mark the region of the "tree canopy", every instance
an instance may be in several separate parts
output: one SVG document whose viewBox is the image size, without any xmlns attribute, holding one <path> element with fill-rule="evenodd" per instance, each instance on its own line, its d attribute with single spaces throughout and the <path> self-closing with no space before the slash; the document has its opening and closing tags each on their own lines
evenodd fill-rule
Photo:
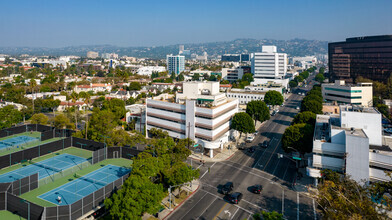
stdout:
<svg viewBox="0 0 392 220">
<path fill-rule="evenodd" d="M 280 92 L 272 90 L 266 93 L 264 98 L 264 102 L 269 105 L 282 105 L 284 100 L 283 96 Z"/>
<path fill-rule="evenodd" d="M 232 121 L 231 125 L 232 129 L 239 131 L 241 134 L 244 133 L 254 133 L 255 131 L 255 125 L 250 115 L 244 112 L 238 112 L 240 113 L 236 113 L 233 118 Z"/>
<path fill-rule="evenodd" d="M 34 124 L 39 124 L 46 125 L 48 122 L 48 117 L 42 113 L 37 113 L 39 114 L 34 114 L 31 118 L 31 123 Z"/>
<path fill-rule="evenodd" d="M 258 100 L 254 100 L 247 103 L 246 112 L 248 114 L 255 120 L 255 125 L 256 123 L 256 121 L 262 122 L 266 120 L 270 119 L 269 109 L 265 103 L 265 102 Z"/>
<path fill-rule="evenodd" d="M 288 127 L 285 131 L 282 137 L 282 147 L 285 152 L 289 152 L 293 150 L 291 148 L 297 149 L 296 150 L 302 154 L 311 152 L 312 151 L 313 131 L 314 130 L 313 126 L 309 124 L 302 123 L 300 124 L 295 124 Z"/>
<path fill-rule="evenodd" d="M 296 80 L 291 80 L 289 83 L 290 88 L 293 88 L 298 86 L 298 82 L 294 81 Z"/>
<path fill-rule="evenodd" d="M 325 79 L 324 75 L 321 73 L 320 73 L 315 76 L 315 80 L 320 83 L 322 83 Z"/>
<path fill-rule="evenodd" d="M 306 112 L 301 112 L 295 116 L 293 120 L 293 124 L 299 124 L 304 123 L 314 125 L 316 120 L 316 114 L 310 111 L 304 111 Z"/>
<path fill-rule="evenodd" d="M 322 114 L 322 103 L 316 100 L 308 100 L 310 101 L 302 102 L 301 107 L 301 111 L 308 111 L 312 112 L 316 114 Z"/>
</svg>

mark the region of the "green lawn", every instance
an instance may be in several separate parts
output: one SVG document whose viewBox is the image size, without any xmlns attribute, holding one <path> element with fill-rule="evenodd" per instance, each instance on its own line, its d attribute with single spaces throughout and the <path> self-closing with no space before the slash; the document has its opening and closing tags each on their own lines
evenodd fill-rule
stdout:
<svg viewBox="0 0 392 220">
<path fill-rule="evenodd" d="M 14 214 L 11 212 L 5 210 L 1 210 L 0 213 L 0 219 L 13 220 L 24 220 L 26 219 L 20 216 L 15 214 Z"/>
<path fill-rule="evenodd" d="M 48 154 L 45 155 L 37 158 L 35 158 L 31 161 L 36 162 L 38 162 L 56 156 L 60 154 L 66 153 L 77 156 L 85 158 L 91 158 L 92 156 L 92 151 L 87 150 L 74 147 L 68 147 L 63 150 L 59 150 L 59 151 Z M 26 161 L 27 162 L 20 163 L 0 170 L 0 174 L 3 174 L 20 168 L 24 166 L 30 165 L 30 163 Z"/>
<path fill-rule="evenodd" d="M 38 198 L 38 196 L 58 187 L 67 183 L 75 179 L 74 174 L 70 174 L 70 175 L 63 177 L 36 189 L 21 195 L 20 197 L 32 202 L 38 205 L 46 207 L 54 206 L 54 204 L 44 200 Z M 130 168 L 132 164 L 132 161 L 127 159 L 121 158 L 117 158 L 119 159 L 109 159 L 102 161 L 101 162 L 90 166 L 83 169 L 84 170 L 77 171 L 78 176 L 79 175 L 85 175 L 100 168 L 104 165 L 110 164 L 113 165 Z"/>
<path fill-rule="evenodd" d="M 36 141 L 23 145 L 20 147 L 19 148 L 13 147 L 8 150 L 9 149 L 2 149 L 0 152 L 0 156 L 7 155 L 14 152 L 21 151 L 21 150 L 37 146 L 55 141 L 63 139 L 61 137 L 57 137 L 55 138 L 50 139 L 43 141 Z M 41 136 L 41 132 L 23 132 L 25 133 L 20 133 L 15 135 L 11 135 L 6 137 L 0 138 L 0 141 L 15 137 L 22 136 L 28 136 L 38 138 L 42 137 Z"/>
</svg>

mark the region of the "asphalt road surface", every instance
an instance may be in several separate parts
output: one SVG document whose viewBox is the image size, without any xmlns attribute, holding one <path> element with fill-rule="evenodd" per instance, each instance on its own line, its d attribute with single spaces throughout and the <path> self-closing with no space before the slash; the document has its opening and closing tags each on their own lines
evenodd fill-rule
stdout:
<svg viewBox="0 0 392 220">
<path fill-rule="evenodd" d="M 290 98 L 286 101 L 284 106 L 280 107 L 279 112 L 269 120 L 259 129 L 259 133 L 252 143 L 248 143 L 246 147 L 256 146 L 256 151 L 251 153 L 246 150 L 237 151 L 233 157 L 226 161 L 211 163 L 207 163 L 203 166 L 197 162 L 193 162 L 193 166 L 200 169 L 200 177 L 201 185 L 198 191 L 168 217 L 169 220 L 190 219 L 253 219 L 252 215 L 260 210 L 271 211 L 276 211 L 283 214 L 286 219 L 318 219 L 315 205 L 315 201 L 301 193 L 296 192 L 292 187 L 298 176 L 295 162 L 289 159 L 289 155 L 286 155 L 281 148 L 281 138 L 284 131 L 290 124 L 293 118 L 298 112 L 297 107 L 304 96 L 296 94 L 299 91 L 294 91 Z M 243 197 L 239 204 L 234 204 L 230 203 L 227 196 L 223 195 L 220 191 L 221 187 L 227 182 L 233 182 L 234 186 L 233 192 L 241 192 Z M 261 194 L 255 194 L 251 192 L 251 185 L 260 184 L 263 188 Z M 258 147 L 258 143 L 262 143 L 264 140 L 268 140 L 269 144 L 267 148 Z M 313 84 L 312 82 L 305 88 L 299 88 L 302 90 L 309 90 Z M 282 158 L 278 158 L 278 153 L 286 156 Z"/>
</svg>

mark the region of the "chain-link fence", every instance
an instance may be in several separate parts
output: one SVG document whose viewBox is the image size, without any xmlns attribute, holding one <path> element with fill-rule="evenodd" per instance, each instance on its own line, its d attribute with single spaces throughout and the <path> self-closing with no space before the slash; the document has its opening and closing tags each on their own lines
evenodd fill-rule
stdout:
<svg viewBox="0 0 392 220">
<path fill-rule="evenodd" d="M 103 148 L 95 151 L 93 151 L 92 161 L 92 164 L 95 164 L 104 160 L 107 159 L 107 148 Z"/>
<path fill-rule="evenodd" d="M 11 190 L 12 194 L 16 195 L 20 195 L 24 193 L 28 192 L 34 189 L 38 188 L 38 173 L 36 173 L 31 175 L 11 182 Z"/>
<path fill-rule="evenodd" d="M 69 205 L 58 206 L 54 207 L 45 207 L 43 212 L 42 219 L 46 220 L 69 219 L 76 219 L 88 213 L 96 207 L 103 204 L 105 198 L 109 197 L 117 190 L 123 185 L 124 181 L 128 178 L 129 174 L 127 174 L 92 193 L 73 203 Z"/>
<path fill-rule="evenodd" d="M 55 173 L 39 180 L 39 187 L 40 187 L 49 183 L 54 182 L 54 181 L 69 175 L 76 173 L 76 172 L 88 167 L 92 165 L 92 161 L 93 160 L 89 159 L 88 160 L 82 163 L 76 165 L 67 169 L 63 170 L 62 170 L 59 172 L 53 172 Z"/>
</svg>

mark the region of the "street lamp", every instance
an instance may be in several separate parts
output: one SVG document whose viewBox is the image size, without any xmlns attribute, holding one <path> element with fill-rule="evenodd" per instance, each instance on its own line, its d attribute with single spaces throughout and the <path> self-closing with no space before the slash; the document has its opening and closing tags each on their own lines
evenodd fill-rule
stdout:
<svg viewBox="0 0 392 220">
<path fill-rule="evenodd" d="M 28 200 L 22 199 L 21 200 L 22 203 L 27 203 L 28 207 L 28 216 L 27 220 L 30 220 L 30 202 L 26 201 Z"/>
</svg>

